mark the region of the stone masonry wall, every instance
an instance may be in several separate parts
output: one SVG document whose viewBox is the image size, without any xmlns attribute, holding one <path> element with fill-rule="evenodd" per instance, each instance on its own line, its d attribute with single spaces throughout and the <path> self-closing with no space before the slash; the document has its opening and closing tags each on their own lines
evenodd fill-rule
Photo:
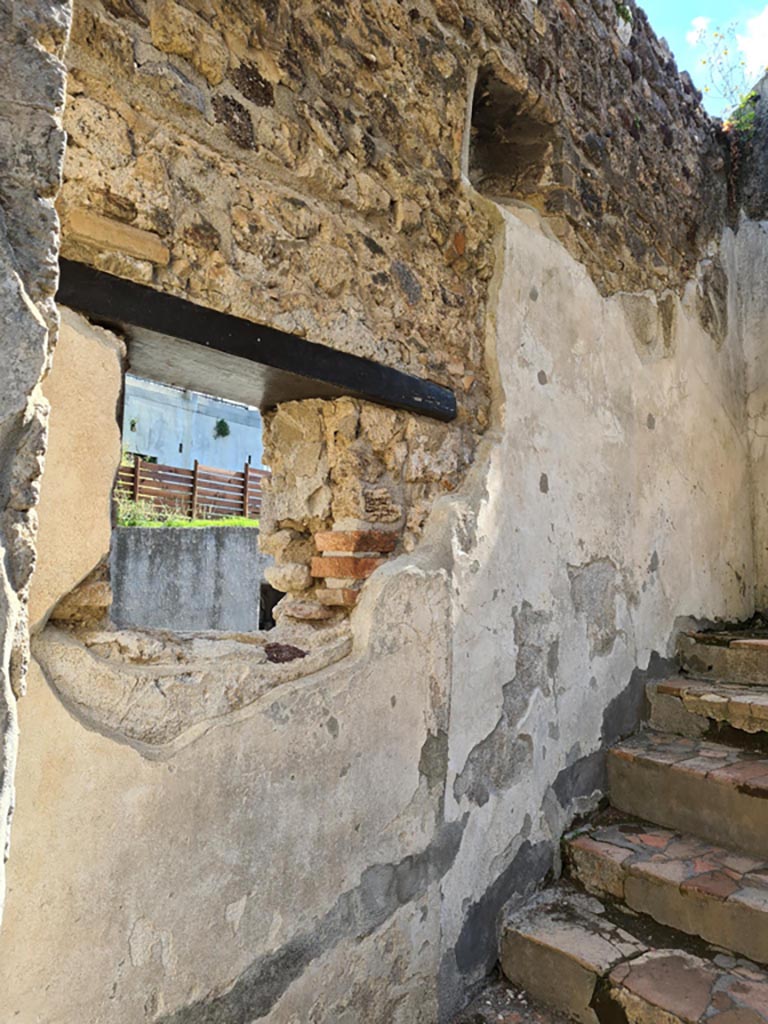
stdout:
<svg viewBox="0 0 768 1024">
<path fill-rule="evenodd" d="M 75 6 L 67 119 L 70 142 L 62 200 L 66 255 L 240 315 L 261 319 L 455 386 L 482 365 L 482 311 L 493 260 L 488 220 L 472 195 L 461 188 L 465 131 L 473 81 L 480 68 L 476 146 L 496 142 L 498 180 L 520 170 L 515 133 L 520 125 L 536 124 L 549 141 L 544 157 L 529 151 L 529 170 L 508 193 L 545 212 L 572 252 L 586 262 L 601 290 L 680 287 L 723 219 L 722 154 L 688 76 L 678 77 L 671 55 L 636 8 L 630 25 L 617 14 L 613 0 L 542 0 L 540 4 L 443 0 L 434 5 L 364 2 L 225 4 L 212 0 L 80 0 Z M 490 141 L 482 105 L 493 107 L 497 80 L 504 86 L 505 118 Z M 484 390 L 475 382 L 463 402 L 469 415 L 483 404 Z"/>
<path fill-rule="evenodd" d="M 58 223 L 52 202 L 59 187 L 64 144 L 60 119 L 64 95 L 65 69 L 61 59 L 69 25 L 69 4 L 52 0 L 1 0 L 0 5 L 0 920 L 3 912 L 5 888 L 4 864 L 9 850 L 17 740 L 16 701 L 24 691 L 29 652 L 27 604 L 29 582 L 35 559 L 36 505 L 45 439 L 47 406 L 39 387 L 57 331 L 57 316 L 53 298 L 57 279 Z"/>
<path fill-rule="evenodd" d="M 289 403 L 267 413 L 267 447 L 274 474 L 263 526 L 290 614 L 311 620 L 268 634 L 184 636 L 112 629 L 61 615 L 37 637 L 19 778 L 20 800 L 5 926 L 0 936 L 0 991 L 18 1019 L 58 1019 L 64 1024 L 229 1022 L 423 1024 L 445 1021 L 494 962 L 498 912 L 507 899 L 522 899 L 556 866 L 563 827 L 601 799 L 604 745 L 636 727 L 646 678 L 668 667 L 679 616 L 746 618 L 754 609 L 755 575 L 748 491 L 750 410 L 744 403 L 744 346 L 733 273 L 747 253 L 716 259 L 728 194 L 718 134 L 638 9 L 627 24 L 611 0 L 310 2 L 189 0 L 76 0 L 66 119 L 70 139 L 60 204 L 67 257 L 431 378 L 457 390 L 461 415 L 450 425 L 348 399 Z M 44 419 L 36 388 L 46 363 L 56 259 L 55 214 L 62 70 L 52 55 L 65 36 L 64 8 L 24 5 L 25 18 L 43 11 L 57 32 L 18 19 L 14 85 L 39 60 L 54 84 L 37 107 L 22 95 L 0 191 L 15 272 L 0 293 L 16 375 L 0 378 L 3 661 L 3 821 L 11 804 L 16 704 L 24 662 L 24 613 Z"/>
<path fill-rule="evenodd" d="M 461 480 L 489 417 L 484 348 L 490 282 L 494 267 L 494 218 L 481 196 L 535 207 L 570 252 L 585 264 L 601 292 L 681 289 L 725 221 L 724 151 L 688 77 L 682 76 L 638 8 L 626 22 L 611 0 L 435 3 L 361 2 L 234 4 L 210 0 L 77 0 L 68 62 L 70 75 L 66 124 L 70 139 L 60 204 L 66 256 L 255 321 L 268 323 L 437 381 L 456 390 L 460 403 L 457 423 L 439 426 L 417 417 L 400 416 L 391 444 L 411 450 L 401 467 L 383 466 L 362 414 L 344 404 L 344 425 L 327 451 L 327 475 L 311 492 L 315 506 L 294 507 L 311 481 L 291 474 L 291 456 L 280 455 L 284 437 L 327 432 L 343 407 L 312 405 L 266 417 L 266 444 L 277 475 L 261 538 L 284 568 L 275 568 L 275 583 L 293 595 L 282 611 L 318 620 L 352 604 L 365 570 L 317 588 L 311 558 L 326 555 L 311 538 L 316 530 L 393 531 L 399 551 L 414 546 L 431 503 Z M 333 540 L 335 552 L 382 556 L 372 536 Z M 355 477 L 359 500 L 337 522 Z M 352 563 L 316 565 L 317 572 L 345 572 Z M 354 418 L 358 435 L 340 441 Z"/>
</svg>

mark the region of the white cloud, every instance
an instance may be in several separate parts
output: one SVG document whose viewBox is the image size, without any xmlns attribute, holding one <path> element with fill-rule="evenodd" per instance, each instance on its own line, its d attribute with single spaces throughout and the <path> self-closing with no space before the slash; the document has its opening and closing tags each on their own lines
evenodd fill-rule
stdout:
<svg viewBox="0 0 768 1024">
<path fill-rule="evenodd" d="M 711 18 L 702 16 L 692 19 L 691 24 L 691 28 L 686 35 L 686 40 L 689 46 L 694 47 L 698 45 L 702 36 L 708 28 L 711 22 Z"/>
<path fill-rule="evenodd" d="M 747 78 L 751 85 L 768 69 L 768 4 L 763 11 L 755 17 L 747 21 L 746 25 L 747 35 L 737 34 L 737 42 L 746 63 L 745 72 Z"/>
</svg>

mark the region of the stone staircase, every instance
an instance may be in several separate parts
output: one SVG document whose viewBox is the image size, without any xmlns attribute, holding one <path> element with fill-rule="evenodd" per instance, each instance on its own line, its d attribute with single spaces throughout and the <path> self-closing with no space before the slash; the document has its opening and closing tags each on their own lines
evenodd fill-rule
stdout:
<svg viewBox="0 0 768 1024">
<path fill-rule="evenodd" d="M 609 809 L 564 839 L 565 878 L 502 923 L 500 961 L 504 976 L 534 999 L 585 1024 L 757 1024 L 768 1021 L 768 638 L 740 633 L 702 633 L 680 638 L 680 676 L 649 685 L 650 727 L 608 752 Z"/>
</svg>

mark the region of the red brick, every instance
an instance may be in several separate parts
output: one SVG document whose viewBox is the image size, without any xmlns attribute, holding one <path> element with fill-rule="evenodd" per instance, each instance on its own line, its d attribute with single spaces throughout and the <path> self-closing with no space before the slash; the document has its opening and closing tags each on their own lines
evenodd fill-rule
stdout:
<svg viewBox="0 0 768 1024">
<path fill-rule="evenodd" d="M 314 539 L 318 550 L 322 552 L 366 552 L 389 553 L 395 548 L 398 538 L 398 534 L 390 531 L 371 531 L 355 530 L 353 531 L 328 531 L 315 534 Z"/>
<path fill-rule="evenodd" d="M 680 887 L 682 891 L 693 891 L 705 894 L 719 900 L 724 900 L 738 890 L 738 884 L 724 872 L 716 871 L 695 876 L 684 881 Z"/>
<path fill-rule="evenodd" d="M 364 579 L 371 575 L 375 569 L 384 564 L 386 560 L 382 558 L 359 558 L 352 556 L 313 557 L 311 564 L 311 573 L 313 577 L 320 578 L 353 579 Z"/>
</svg>

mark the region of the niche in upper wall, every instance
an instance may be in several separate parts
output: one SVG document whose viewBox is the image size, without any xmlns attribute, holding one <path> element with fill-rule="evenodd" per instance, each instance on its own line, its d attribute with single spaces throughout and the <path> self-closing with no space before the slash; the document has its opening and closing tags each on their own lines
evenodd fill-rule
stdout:
<svg viewBox="0 0 768 1024">
<path fill-rule="evenodd" d="M 555 130 L 542 111 L 537 112 L 538 104 L 536 97 L 505 80 L 503 72 L 493 66 L 484 66 L 479 71 L 473 98 L 469 147 L 468 172 L 471 182 L 480 193 L 497 200 L 516 198 L 524 201 L 538 192 L 551 167 Z"/>
</svg>

